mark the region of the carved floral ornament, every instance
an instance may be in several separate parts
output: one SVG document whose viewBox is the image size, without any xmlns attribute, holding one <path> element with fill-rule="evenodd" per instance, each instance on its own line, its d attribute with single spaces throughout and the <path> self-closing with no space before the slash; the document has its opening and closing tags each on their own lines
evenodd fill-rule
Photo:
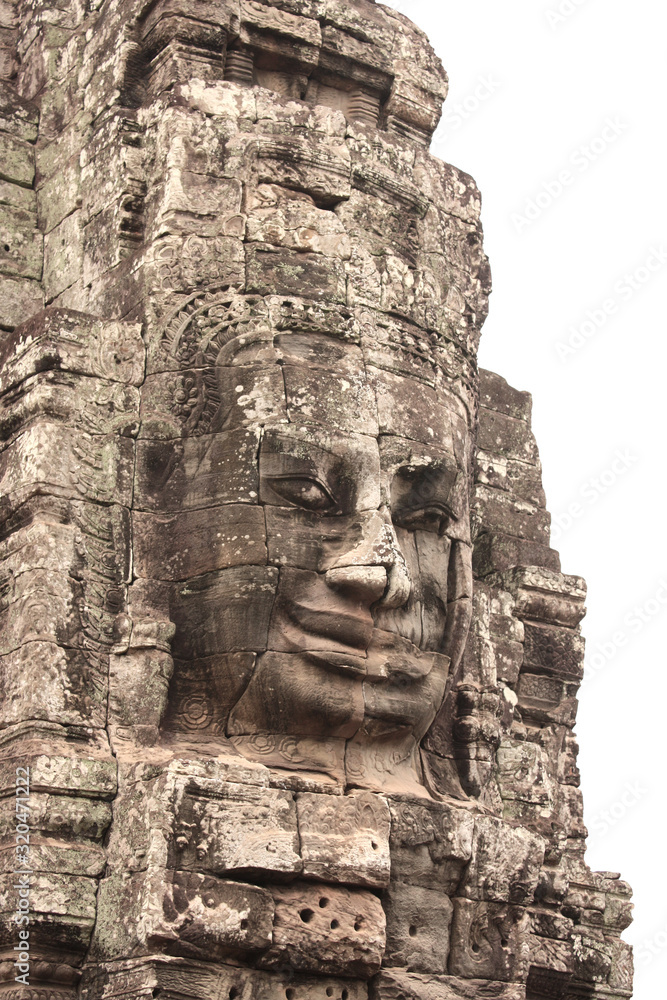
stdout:
<svg viewBox="0 0 667 1000">
<path fill-rule="evenodd" d="M 162 362 L 169 371 L 174 361 L 184 373 L 183 381 L 169 383 L 175 395 L 172 410 L 184 423 L 184 434 L 203 434 L 209 431 L 220 403 L 219 389 L 215 386 L 214 368 L 281 360 L 279 347 L 280 335 L 299 332 L 305 341 L 310 337 L 326 337 L 340 344 L 342 358 L 345 345 L 360 345 L 363 351 L 373 351 L 374 363 L 424 382 L 428 386 L 447 386 L 460 398 L 469 423 L 473 426 L 478 402 L 476 359 L 468 357 L 458 344 L 446 341 L 441 335 L 424 330 L 402 318 L 360 309 L 346 309 L 314 300 L 274 296 L 244 295 L 227 285 L 195 291 L 177 306 L 165 323 L 162 338 Z M 332 352 L 331 363 L 335 365 L 336 357 Z"/>
</svg>

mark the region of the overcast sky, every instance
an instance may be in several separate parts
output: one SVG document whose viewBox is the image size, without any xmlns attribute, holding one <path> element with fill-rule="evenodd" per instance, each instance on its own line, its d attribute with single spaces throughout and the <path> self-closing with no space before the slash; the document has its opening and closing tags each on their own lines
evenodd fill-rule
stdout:
<svg viewBox="0 0 667 1000">
<path fill-rule="evenodd" d="M 667 478 L 664 440 L 667 243 L 665 46 L 667 15 L 657 0 L 447 0 L 399 0 L 389 3 L 427 31 L 449 74 L 451 89 L 433 152 L 474 175 L 482 191 L 485 239 L 495 281 L 491 309 L 482 339 L 480 363 L 534 394 L 534 427 L 544 467 L 544 482 L 564 572 L 583 575 L 589 584 L 588 614 L 583 627 L 587 642 L 587 680 L 581 692 L 578 728 L 592 869 L 621 871 L 635 888 L 635 924 L 624 936 L 636 946 L 636 998 L 650 1000 L 664 997 L 667 974 L 667 879 L 663 855 L 667 825 L 664 733 L 667 729 L 665 630 L 667 619 L 667 532 L 663 524 Z"/>
</svg>

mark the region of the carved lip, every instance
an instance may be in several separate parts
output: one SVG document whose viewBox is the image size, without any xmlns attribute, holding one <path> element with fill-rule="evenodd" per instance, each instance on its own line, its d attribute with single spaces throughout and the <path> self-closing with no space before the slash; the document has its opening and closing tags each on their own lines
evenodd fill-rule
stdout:
<svg viewBox="0 0 667 1000">
<path fill-rule="evenodd" d="M 329 669 L 333 669 L 341 673 L 358 677 L 367 675 L 367 661 L 366 656 L 346 654 L 338 652 L 318 651 L 308 651 L 306 654 L 309 659 L 316 664 Z"/>
<path fill-rule="evenodd" d="M 288 609 L 288 617 L 306 634 L 329 640 L 334 645 L 339 647 L 336 652 L 355 656 L 364 655 L 373 634 L 373 621 L 371 615 L 352 615 L 338 612 L 332 609 L 324 610 L 293 602 Z"/>
</svg>

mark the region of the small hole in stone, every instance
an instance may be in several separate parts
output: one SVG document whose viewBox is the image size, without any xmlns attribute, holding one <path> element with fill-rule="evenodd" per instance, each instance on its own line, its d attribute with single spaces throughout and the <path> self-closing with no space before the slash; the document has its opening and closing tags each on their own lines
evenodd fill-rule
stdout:
<svg viewBox="0 0 667 1000">
<path fill-rule="evenodd" d="M 371 844 L 372 850 L 377 851 L 379 845 L 374 841 L 372 841 Z"/>
<path fill-rule="evenodd" d="M 4 250 L 5 252 L 9 252 L 10 250 L 10 245 L 6 244 L 4 244 Z"/>
<path fill-rule="evenodd" d="M 344 988 L 341 993 L 341 1000 L 348 1000 L 349 993 L 347 989 L 345 988 Z"/>
<path fill-rule="evenodd" d="M 293 1000 L 295 993 L 294 989 L 290 988 L 285 989 L 285 994 L 286 1000 Z"/>
<path fill-rule="evenodd" d="M 155 998 L 159 997 L 162 992 L 162 988 L 156 988 L 152 990 L 152 997 Z"/>
<path fill-rule="evenodd" d="M 334 993 L 334 988 L 330 986 L 326 988 L 325 992 L 328 997 L 332 997 Z"/>
<path fill-rule="evenodd" d="M 248 927 L 248 920 L 244 918 L 244 919 L 241 920 L 240 926 L 241 930 L 246 930 Z"/>
<path fill-rule="evenodd" d="M 354 924 L 354 929 L 355 931 L 359 931 L 362 927 L 364 922 L 363 918 L 364 917 L 358 916 Z"/>
<path fill-rule="evenodd" d="M 308 908 L 306 908 L 300 911 L 300 917 L 303 922 L 308 923 L 313 919 L 314 915 L 314 911 Z"/>
<path fill-rule="evenodd" d="M 509 943 L 510 942 L 506 939 L 505 938 L 501 939 L 501 946 L 504 948 L 508 947 Z"/>
<path fill-rule="evenodd" d="M 240 990 L 234 986 L 229 989 L 229 1000 L 236 1000 L 240 994 Z"/>
<path fill-rule="evenodd" d="M 339 926 L 339 922 L 335 919 L 331 921 L 330 926 L 331 929 L 337 929 Z"/>
<path fill-rule="evenodd" d="M 319 907 L 321 908 L 325 908 L 329 903 L 329 899 L 325 897 L 321 897 L 319 901 Z"/>
<path fill-rule="evenodd" d="M 480 949 L 479 945 L 475 944 L 472 945 L 472 950 L 475 954 L 479 953 Z"/>
<path fill-rule="evenodd" d="M 414 924 L 409 927 L 409 935 L 412 937 L 416 936 L 417 932 L 417 928 Z"/>
</svg>

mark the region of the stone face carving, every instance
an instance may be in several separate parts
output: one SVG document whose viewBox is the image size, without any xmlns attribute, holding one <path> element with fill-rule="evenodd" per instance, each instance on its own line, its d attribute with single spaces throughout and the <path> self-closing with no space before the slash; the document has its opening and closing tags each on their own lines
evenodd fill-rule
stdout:
<svg viewBox="0 0 667 1000">
<path fill-rule="evenodd" d="M 583 659 L 584 582 L 564 574 L 552 549 L 528 397 L 475 364 L 490 287 L 474 181 L 427 152 L 447 89 L 446 75 L 422 34 L 406 18 L 369 0 L 156 0 L 91 0 L 70 5 L 6 3 L 0 47 L 0 221 L 4 250 L 0 262 L 0 618 L 1 764 L 0 980 L 2 994 L 20 1000 L 132 1000 L 160 995 L 171 1000 L 316 1000 L 626 998 L 633 992 L 631 951 L 619 938 L 631 919 L 630 889 L 616 874 L 589 871 L 573 730 Z M 19 938 L 17 868 L 29 864 L 29 938 Z M 30 827 L 29 851 L 17 848 L 17 817 Z M 18 774 L 29 774 L 29 795 L 16 792 Z"/>
</svg>

